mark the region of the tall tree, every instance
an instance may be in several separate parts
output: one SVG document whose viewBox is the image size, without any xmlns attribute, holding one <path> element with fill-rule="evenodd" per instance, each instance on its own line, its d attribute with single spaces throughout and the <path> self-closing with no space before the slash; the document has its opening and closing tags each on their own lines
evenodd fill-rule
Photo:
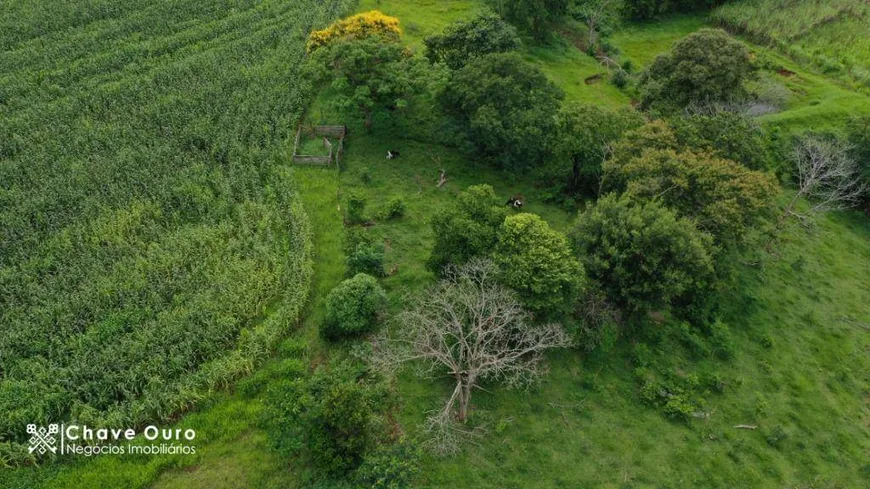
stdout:
<svg viewBox="0 0 870 489">
<path fill-rule="evenodd" d="M 773 177 L 767 174 L 751 170 L 735 162 L 714 157 L 708 154 L 669 150 L 651 149 L 643 152 L 640 156 L 625 161 L 617 159 L 610 160 L 604 164 L 604 187 L 609 190 L 623 192 L 629 197 L 642 201 L 658 200 L 681 216 L 694 219 L 699 227 L 715 236 L 718 244 L 727 246 L 742 243 L 746 230 L 754 226 L 773 209 L 773 200 L 779 188 Z"/>
<path fill-rule="evenodd" d="M 641 108 L 667 112 L 673 112 L 693 104 L 705 104 L 736 101 L 746 97 L 744 82 L 755 72 L 749 51 L 743 44 L 720 29 L 702 29 L 677 41 L 669 53 L 659 55 L 647 70 L 640 76 L 639 85 L 641 92 Z"/>
<path fill-rule="evenodd" d="M 692 221 L 678 217 L 671 211 L 654 202 L 636 203 L 625 197 L 619 198 L 610 193 L 579 215 L 572 236 L 580 259 L 590 280 L 607 294 L 608 298 L 631 314 L 638 314 L 668 306 L 676 299 L 687 293 L 707 290 L 707 285 L 713 276 L 712 237 L 698 230 Z"/>
<path fill-rule="evenodd" d="M 553 24 L 566 14 L 568 6 L 568 0 L 492 0 L 493 5 L 497 12 L 507 20 L 528 33 L 538 40 L 545 40 L 550 34 Z"/>
<path fill-rule="evenodd" d="M 493 13 L 484 13 L 468 21 L 457 21 L 447 26 L 442 34 L 427 37 L 424 41 L 426 48 L 426 57 L 433 62 L 442 62 L 455 71 L 474 59 L 487 54 L 506 52 L 517 49 L 520 45 L 520 40 L 515 28 Z"/>
<path fill-rule="evenodd" d="M 492 187 L 488 185 L 479 185 L 470 187 L 458 195 L 453 206 L 436 212 L 431 221 L 435 243 L 426 267 L 435 272 L 439 272 L 449 264 L 461 265 L 473 257 L 489 254 L 496 245 L 498 238 L 498 231 L 508 214 L 508 210 L 496 196 Z"/>
<path fill-rule="evenodd" d="M 378 36 L 389 42 L 399 42 L 401 34 L 398 19 L 384 14 L 376 10 L 358 14 L 336 21 L 325 29 L 312 31 L 306 44 L 306 48 L 309 53 L 338 40 L 354 39 L 372 36 Z"/>
<path fill-rule="evenodd" d="M 347 110 L 357 110 L 363 114 L 366 128 L 371 129 L 373 122 L 373 114 L 378 108 L 393 109 L 406 106 L 406 98 L 418 87 L 419 77 L 419 64 L 401 44 L 387 40 L 380 36 L 374 35 L 364 37 L 339 39 L 315 50 L 310 56 L 307 66 L 308 73 L 316 81 L 329 83 L 336 93 L 334 104 L 340 108 Z"/>
<path fill-rule="evenodd" d="M 537 313 L 552 313 L 564 308 L 574 300 L 582 281 L 582 268 L 572 254 L 567 238 L 562 234 L 552 229 L 545 221 L 535 214 L 523 213 L 508 217 L 500 228 L 498 242 L 493 253 L 493 260 L 501 271 L 500 276 L 502 283 L 519 293 L 524 306 Z"/>
<path fill-rule="evenodd" d="M 837 140 L 808 134 L 798 139 L 792 152 L 797 182 L 797 192 L 785 209 L 787 213 L 801 218 L 806 217 L 806 213 L 799 213 L 794 208 L 800 197 L 810 200 L 810 213 L 853 207 L 858 203 L 866 191 L 857 162 L 852 157 L 849 145 Z"/>
<path fill-rule="evenodd" d="M 610 146 L 627 131 L 641 126 L 644 120 L 641 114 L 629 108 L 613 110 L 602 107 L 598 105 L 574 102 L 565 104 L 556 116 L 558 137 L 554 144 L 554 157 L 547 162 L 542 171 L 546 180 L 560 191 L 566 191 L 572 194 L 590 196 L 597 192 L 601 173 L 601 165 L 610 152 Z"/>
<path fill-rule="evenodd" d="M 455 387 L 444 408 L 433 420 L 437 426 L 449 425 L 455 414 L 462 423 L 467 420 L 473 391 L 483 381 L 499 381 L 511 386 L 524 385 L 542 375 L 542 355 L 547 349 L 570 346 L 570 336 L 558 324 L 532 325 L 528 314 L 521 307 L 516 293 L 497 285 L 497 269 L 490 261 L 474 260 L 461 267 L 451 267 L 443 280 L 433 287 L 410 309 L 398 316 L 394 333 L 380 335 L 375 343 L 377 361 L 392 370 L 407 361 L 417 361 L 423 373 L 446 375 L 455 380 Z"/>
<path fill-rule="evenodd" d="M 555 127 L 555 114 L 564 95 L 540 70 L 525 61 L 516 53 L 496 53 L 477 58 L 455 72 L 439 98 L 443 108 L 465 126 L 472 144 L 476 147 L 480 155 L 501 168 L 523 171 L 535 167 L 548 155 Z"/>
</svg>

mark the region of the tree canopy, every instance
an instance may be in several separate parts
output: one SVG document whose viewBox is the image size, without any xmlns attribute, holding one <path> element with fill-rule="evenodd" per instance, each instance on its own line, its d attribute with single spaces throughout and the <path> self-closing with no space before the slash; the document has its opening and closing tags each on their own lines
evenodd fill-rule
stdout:
<svg viewBox="0 0 870 489">
<path fill-rule="evenodd" d="M 325 337 L 332 339 L 371 331 L 376 324 L 378 314 L 382 312 L 386 305 L 386 293 L 373 276 L 360 273 L 342 282 L 329 293 L 326 299 L 326 314 L 324 319 L 322 332 Z"/>
<path fill-rule="evenodd" d="M 387 41 L 398 42 L 401 35 L 398 19 L 384 14 L 376 10 L 358 14 L 336 21 L 325 29 L 312 31 L 306 44 L 306 48 L 309 53 L 338 40 L 362 38 L 376 35 Z"/>
<path fill-rule="evenodd" d="M 721 29 L 702 29 L 676 42 L 670 52 L 658 56 L 651 65 L 640 77 L 639 86 L 641 93 L 641 108 L 665 112 L 671 112 L 695 104 L 706 104 L 739 100 L 747 95 L 743 84 L 753 73 L 755 69 L 748 49 Z"/>
<path fill-rule="evenodd" d="M 558 190 L 586 196 L 594 195 L 598 188 L 602 164 L 609 151 L 609 145 L 620 138 L 627 131 L 641 126 L 644 120 L 641 114 L 629 108 L 613 110 L 593 104 L 575 102 L 565 104 L 557 115 L 557 139 L 554 144 L 554 157 L 547 162 L 542 172 L 550 185 Z"/>
<path fill-rule="evenodd" d="M 770 175 L 748 169 L 740 164 L 706 154 L 688 151 L 678 152 L 671 149 L 647 149 L 639 156 L 626 160 L 614 158 L 604 164 L 604 185 L 606 189 L 624 193 L 634 199 L 644 201 L 658 200 L 681 216 L 694 219 L 700 228 L 714 235 L 720 244 L 740 243 L 746 230 L 756 224 L 770 209 L 778 188 L 775 180 Z"/>
<path fill-rule="evenodd" d="M 416 89 L 419 80 L 417 71 L 418 63 L 402 45 L 396 42 L 385 41 L 381 36 L 367 36 L 365 37 L 345 38 L 334 41 L 314 51 L 309 60 L 307 67 L 309 75 L 315 80 L 321 82 L 329 82 L 331 87 L 335 91 L 334 104 L 345 110 L 357 110 L 363 113 L 367 129 L 371 127 L 373 114 L 376 109 L 403 107 L 406 103 L 406 97 Z"/>
<path fill-rule="evenodd" d="M 431 221 L 435 239 L 435 243 L 427 265 L 430 270 L 439 272 L 448 264 L 460 265 L 475 256 L 487 255 L 495 246 L 498 239 L 498 231 L 507 216 L 509 211 L 497 197 L 492 187 L 488 185 L 475 185 L 458 194 L 455 204 L 449 208 L 436 212 Z"/>
<path fill-rule="evenodd" d="M 699 151 L 709 152 L 718 157 L 735 161 L 753 170 L 765 170 L 771 168 L 770 140 L 764 130 L 751 118 L 743 114 L 722 111 L 714 114 L 696 114 L 685 117 L 674 118 L 670 122 L 679 145 Z"/>
<path fill-rule="evenodd" d="M 552 24 L 566 14 L 569 2 L 568 0 L 513 0 L 504 2 L 499 1 L 494 3 L 497 10 L 505 19 L 539 40 L 544 40 L 550 35 Z"/>
<path fill-rule="evenodd" d="M 457 21 L 447 26 L 442 34 L 427 37 L 424 41 L 426 48 L 426 56 L 432 62 L 443 62 L 450 68 L 455 70 L 460 68 L 471 60 L 487 54 L 506 52 L 514 50 L 520 46 L 520 40 L 515 28 L 498 16 L 488 11 L 468 21 Z"/>
<path fill-rule="evenodd" d="M 578 216 L 572 235 L 580 259 L 590 280 L 604 291 L 608 297 L 631 313 L 640 313 L 668 306 L 673 300 L 690 291 L 705 289 L 713 274 L 712 237 L 696 228 L 692 221 L 677 216 L 657 202 L 636 203 L 627 198 L 610 194 L 603 197 Z"/>
<path fill-rule="evenodd" d="M 475 59 L 456 71 L 439 97 L 443 108 L 465 126 L 471 142 L 482 156 L 501 168 L 516 170 L 525 170 L 533 167 L 545 158 L 548 153 L 555 126 L 554 116 L 564 95 L 540 70 L 525 61 L 516 53 L 494 53 Z"/>
<path fill-rule="evenodd" d="M 493 260 L 501 271 L 501 280 L 503 284 L 518 292 L 525 306 L 532 311 L 542 313 L 554 312 L 569 304 L 575 298 L 582 281 L 582 269 L 573 255 L 566 237 L 561 233 L 552 229 L 545 221 L 535 214 L 522 213 L 505 218 L 499 232 L 498 242 L 493 253 Z"/>
</svg>

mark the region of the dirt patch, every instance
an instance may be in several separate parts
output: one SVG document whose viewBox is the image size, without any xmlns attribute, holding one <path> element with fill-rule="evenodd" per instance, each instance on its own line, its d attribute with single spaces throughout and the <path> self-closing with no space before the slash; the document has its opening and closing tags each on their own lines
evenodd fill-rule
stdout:
<svg viewBox="0 0 870 489">
<path fill-rule="evenodd" d="M 599 73 L 588 77 L 584 80 L 584 81 L 586 85 L 590 85 L 598 83 L 602 80 L 603 76 L 603 75 Z"/>
<path fill-rule="evenodd" d="M 777 74 L 784 77 L 791 77 L 795 75 L 796 75 L 796 73 L 790 70 L 783 68 L 781 68 L 777 70 Z"/>
</svg>

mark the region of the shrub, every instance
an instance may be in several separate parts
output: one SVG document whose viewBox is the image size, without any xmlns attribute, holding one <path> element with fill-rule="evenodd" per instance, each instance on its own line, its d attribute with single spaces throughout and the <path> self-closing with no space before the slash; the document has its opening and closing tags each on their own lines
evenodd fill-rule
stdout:
<svg viewBox="0 0 870 489">
<path fill-rule="evenodd" d="M 620 89 L 624 88 L 628 85 L 629 81 L 629 76 L 626 72 L 621 70 L 616 70 L 611 77 L 611 81 L 613 85 Z"/>
<path fill-rule="evenodd" d="M 356 248 L 346 259 L 346 275 L 350 277 L 360 273 L 368 274 L 377 277 L 384 277 L 386 274 L 384 270 L 384 248 L 382 244 L 366 243 L 359 243 Z"/>
<path fill-rule="evenodd" d="M 331 291 L 326 298 L 326 312 L 323 324 L 322 332 L 325 337 L 333 339 L 372 331 L 377 324 L 378 318 L 386 306 L 386 294 L 375 278 L 369 275 L 361 273 L 350 279 L 345 280 Z"/>
<path fill-rule="evenodd" d="M 707 331 L 712 353 L 723 359 L 728 359 L 732 357 L 734 352 L 734 341 L 727 324 L 718 319 L 707 326 Z"/>
<path fill-rule="evenodd" d="M 307 41 L 306 48 L 309 53 L 319 48 L 341 39 L 353 39 L 376 35 L 388 41 L 398 42 L 401 35 L 398 19 L 386 15 L 379 11 L 370 11 L 348 17 L 335 22 L 325 29 L 312 31 Z"/>
<path fill-rule="evenodd" d="M 576 332 L 578 345 L 588 353 L 596 350 L 609 351 L 615 344 L 620 334 L 617 312 L 610 304 L 604 294 L 593 287 L 587 287 L 578 304 L 575 314 L 578 320 Z"/>
<path fill-rule="evenodd" d="M 369 235 L 367 229 L 363 226 L 348 226 L 344 228 L 343 245 L 343 250 L 345 255 L 348 256 L 354 253 L 360 244 L 367 245 L 372 245 L 372 239 Z"/>
<path fill-rule="evenodd" d="M 409 489 L 414 478 L 419 471 L 418 460 L 420 455 L 418 447 L 411 442 L 401 441 L 401 442 L 382 448 L 367 456 L 355 474 L 355 478 L 361 487 L 376 489 Z"/>
<path fill-rule="evenodd" d="M 348 198 L 347 207 L 347 218 L 350 223 L 357 224 L 361 223 L 365 221 L 364 212 L 367 201 L 365 196 L 360 193 L 351 193 Z"/>
<path fill-rule="evenodd" d="M 502 283 L 518 292 L 524 305 L 530 310 L 540 313 L 550 313 L 559 310 L 575 298 L 582 280 L 582 268 L 573 256 L 566 237 L 560 233 L 551 229 L 545 221 L 535 214 L 523 213 L 507 217 L 504 221 L 498 233 L 498 242 L 493 253 L 493 260 L 499 268 Z"/>
<path fill-rule="evenodd" d="M 487 54 L 512 51 L 520 47 L 520 40 L 514 27 L 506 23 L 498 16 L 492 13 L 483 13 L 469 21 L 457 21 L 447 26 L 442 34 L 427 37 L 424 41 L 426 48 L 426 56 L 432 62 L 443 62 L 450 68 L 454 70 L 459 69 L 471 60 Z"/>
<path fill-rule="evenodd" d="M 406 205 L 404 201 L 401 197 L 393 197 L 388 202 L 385 214 L 388 219 L 391 219 L 401 217 L 405 214 L 406 209 Z"/>
<path fill-rule="evenodd" d="M 709 104 L 717 102 L 729 102 L 746 98 L 744 83 L 754 72 L 748 49 L 723 31 L 716 29 L 702 29 L 676 42 L 669 53 L 660 55 L 640 77 L 639 86 L 641 93 L 641 108 L 669 112 L 681 109 L 693 104 Z"/>
<path fill-rule="evenodd" d="M 554 128 L 554 115 L 564 94 L 539 69 L 531 65 L 514 53 L 495 53 L 476 58 L 455 72 L 439 96 L 440 105 L 463 126 L 471 142 L 481 157 L 500 168 L 522 171 L 531 169 L 544 160 L 548 154 Z"/>
<path fill-rule="evenodd" d="M 580 215 L 574 227 L 573 239 L 587 274 L 615 304 L 624 308 L 630 313 L 638 314 L 670 305 L 674 299 L 694 290 L 705 290 L 713 274 L 713 262 L 711 257 L 712 237 L 698 230 L 691 221 L 677 217 L 669 210 L 654 202 L 634 204 L 627 199 L 608 194 Z"/>
<path fill-rule="evenodd" d="M 488 185 L 479 185 L 470 187 L 459 194 L 454 205 L 446 209 L 436 212 L 432 219 L 435 244 L 426 266 L 434 272 L 439 272 L 448 264 L 461 265 L 473 257 L 488 254 L 495 246 L 498 238 L 497 234 L 498 230 L 508 214 L 508 210 L 496 196 L 492 187 Z"/>
<path fill-rule="evenodd" d="M 313 466 L 326 475 L 340 478 L 357 468 L 376 443 L 378 435 L 378 416 L 385 408 L 379 386 L 368 381 L 358 369 L 343 363 L 329 369 L 322 367 L 310 376 L 290 379 L 272 385 L 267 393 L 264 420 L 273 446 L 284 455 L 304 455 Z"/>
</svg>

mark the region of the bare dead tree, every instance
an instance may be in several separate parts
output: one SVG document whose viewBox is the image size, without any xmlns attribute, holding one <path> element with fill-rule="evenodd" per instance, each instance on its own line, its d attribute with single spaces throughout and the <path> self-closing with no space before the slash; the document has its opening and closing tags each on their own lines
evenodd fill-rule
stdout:
<svg viewBox="0 0 870 489">
<path fill-rule="evenodd" d="M 799 138 L 791 155 L 796 166 L 798 182 L 798 191 L 785 210 L 786 214 L 803 219 L 812 213 L 848 208 L 856 204 L 865 190 L 859 176 L 859 167 L 849 154 L 851 149 L 848 145 L 839 141 L 810 135 Z M 795 211 L 794 207 L 801 196 L 810 201 L 811 207 L 808 212 L 802 214 Z"/>
<path fill-rule="evenodd" d="M 477 259 L 461 267 L 451 267 L 446 271 L 445 278 L 432 288 L 410 309 L 396 316 L 391 328 L 375 339 L 376 362 L 393 371 L 406 362 L 414 361 L 424 375 L 450 375 L 457 383 L 443 409 L 430 419 L 429 424 L 447 434 L 455 415 L 463 423 L 467 418 L 472 392 L 483 381 L 500 381 L 511 387 L 527 385 L 545 372 L 541 354 L 548 349 L 569 346 L 572 340 L 560 325 L 550 324 L 539 326 L 532 325 L 529 314 L 522 308 L 515 293 L 494 283 L 497 268 L 489 261 Z"/>
</svg>

